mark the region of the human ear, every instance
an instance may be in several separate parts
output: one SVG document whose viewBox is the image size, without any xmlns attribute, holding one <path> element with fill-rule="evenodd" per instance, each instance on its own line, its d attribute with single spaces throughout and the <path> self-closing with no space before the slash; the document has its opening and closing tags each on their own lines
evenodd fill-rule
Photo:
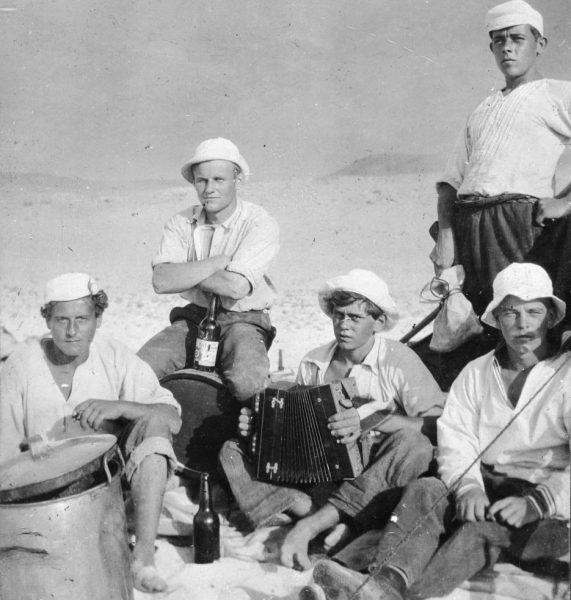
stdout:
<svg viewBox="0 0 571 600">
<path fill-rule="evenodd" d="M 374 333 L 378 333 L 385 329 L 387 322 L 387 318 L 385 314 L 382 314 L 380 317 L 375 320 L 374 327 Z"/>
<path fill-rule="evenodd" d="M 548 42 L 547 38 L 543 37 L 539 37 L 536 41 L 536 54 L 537 56 L 541 55 L 546 48 L 548 43 Z"/>
</svg>

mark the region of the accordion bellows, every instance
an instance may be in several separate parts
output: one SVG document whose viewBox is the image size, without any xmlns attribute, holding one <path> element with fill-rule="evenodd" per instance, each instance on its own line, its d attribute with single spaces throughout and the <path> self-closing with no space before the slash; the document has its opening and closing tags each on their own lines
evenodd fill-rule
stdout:
<svg viewBox="0 0 571 600">
<path fill-rule="evenodd" d="M 359 448 L 356 443 L 340 444 L 328 428 L 329 416 L 353 408 L 352 397 L 357 394 L 353 379 L 349 378 L 343 380 L 320 386 L 294 388 L 288 390 L 269 388 L 257 396 L 254 408 L 256 419 L 256 431 L 252 438 L 251 449 L 256 469 L 256 476 L 258 480 L 276 483 L 311 484 L 355 478 L 363 470 Z"/>
</svg>

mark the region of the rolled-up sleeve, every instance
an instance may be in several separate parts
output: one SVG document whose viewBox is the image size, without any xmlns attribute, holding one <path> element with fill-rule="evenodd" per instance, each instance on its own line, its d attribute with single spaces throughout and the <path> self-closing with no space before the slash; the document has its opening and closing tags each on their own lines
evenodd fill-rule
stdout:
<svg viewBox="0 0 571 600">
<path fill-rule="evenodd" d="M 279 228 L 276 220 L 268 214 L 259 214 L 252 218 L 247 225 L 246 230 L 238 248 L 233 254 L 231 261 L 226 268 L 227 271 L 233 272 L 241 275 L 247 279 L 253 290 L 266 274 L 270 263 L 279 251 Z"/>
<path fill-rule="evenodd" d="M 183 263 L 188 261 L 191 253 L 192 235 L 189 215 L 185 212 L 179 213 L 170 218 L 163 228 L 162 235 L 157 254 L 152 259 L 152 267 L 164 263 Z"/>
</svg>

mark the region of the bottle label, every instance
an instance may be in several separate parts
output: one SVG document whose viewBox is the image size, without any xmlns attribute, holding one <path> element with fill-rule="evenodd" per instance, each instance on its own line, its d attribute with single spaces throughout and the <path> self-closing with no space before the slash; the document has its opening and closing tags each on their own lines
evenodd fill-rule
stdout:
<svg viewBox="0 0 571 600">
<path fill-rule="evenodd" d="M 200 366 L 207 367 L 215 367 L 217 354 L 218 350 L 219 342 L 215 341 L 209 341 L 201 339 L 196 339 L 195 360 Z"/>
</svg>

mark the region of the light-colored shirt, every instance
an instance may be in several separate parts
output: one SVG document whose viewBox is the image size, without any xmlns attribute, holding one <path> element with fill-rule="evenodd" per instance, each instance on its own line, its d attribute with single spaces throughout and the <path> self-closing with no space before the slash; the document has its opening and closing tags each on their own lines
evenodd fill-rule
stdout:
<svg viewBox="0 0 571 600">
<path fill-rule="evenodd" d="M 236 210 L 224 223 L 213 226 L 205 223 L 205 213 L 202 206 L 194 206 L 173 216 L 165 225 L 158 252 L 152 262 L 153 267 L 162 263 L 178 263 L 195 261 L 223 254 L 232 258 L 225 270 L 242 275 L 250 284 L 251 292 L 243 298 L 236 300 L 220 295 L 221 304 L 225 309 L 233 311 L 263 310 L 271 307 L 277 294 L 267 272 L 270 263 L 279 250 L 279 229 L 276 221 L 261 207 L 246 201 L 238 200 Z M 196 287 L 180 293 L 181 297 L 199 306 L 208 307 L 210 295 Z M 213 227 L 214 231 L 208 248 L 204 248 L 204 229 Z"/>
<path fill-rule="evenodd" d="M 106 337 L 98 332 L 90 346 L 88 359 L 76 368 L 73 378 L 71 392 L 67 401 L 52 375 L 40 341 L 32 340 L 18 346 L 5 363 L 0 378 L 0 462 L 18 455 L 22 443 L 31 436 L 38 434 L 51 438 L 63 435 L 71 429 L 77 429 L 77 425 L 72 421 L 72 414 L 76 406 L 89 399 L 132 401 L 144 404 L 160 403 L 175 407 L 180 415 L 180 406 L 169 391 L 162 387 L 150 367 L 134 353 L 121 343 Z"/>
<path fill-rule="evenodd" d="M 571 82 L 548 79 L 541 79 L 520 86 L 504 96 L 500 90 L 486 98 L 469 117 L 465 129 L 457 146 L 454 157 L 449 163 L 442 181 L 454 187 L 459 195 L 474 195 L 492 196 L 508 193 L 516 193 L 539 197 L 554 197 L 554 177 L 558 162 L 564 150 L 571 142 Z"/>
<path fill-rule="evenodd" d="M 360 397 L 354 399 L 361 421 L 363 430 L 371 428 L 383 418 L 377 411 L 389 411 L 405 416 L 437 416 L 441 414 L 444 403 L 444 394 L 426 367 L 412 350 L 400 342 L 375 335 L 373 347 L 362 362 L 353 366 L 349 374 L 354 380 Z M 323 385 L 326 372 L 334 356 L 338 343 L 334 341 L 309 352 L 301 361 L 297 377 L 297 383 L 303 385 Z"/>
<path fill-rule="evenodd" d="M 570 511 L 569 438 L 571 427 L 571 351 L 540 362 L 530 371 L 515 409 L 509 400 L 502 380 L 500 366 L 493 351 L 468 364 L 452 385 L 443 413 L 438 422 L 438 453 L 439 473 L 444 483 L 449 487 L 461 478 L 457 493 L 462 493 L 472 487 L 484 488 L 480 467 L 481 463 L 492 466 L 497 472 L 534 483 L 543 496 L 548 510 L 546 516 L 568 519 Z M 504 427 L 508 428 L 495 440 Z M 481 459 L 477 456 L 483 451 Z"/>
</svg>

